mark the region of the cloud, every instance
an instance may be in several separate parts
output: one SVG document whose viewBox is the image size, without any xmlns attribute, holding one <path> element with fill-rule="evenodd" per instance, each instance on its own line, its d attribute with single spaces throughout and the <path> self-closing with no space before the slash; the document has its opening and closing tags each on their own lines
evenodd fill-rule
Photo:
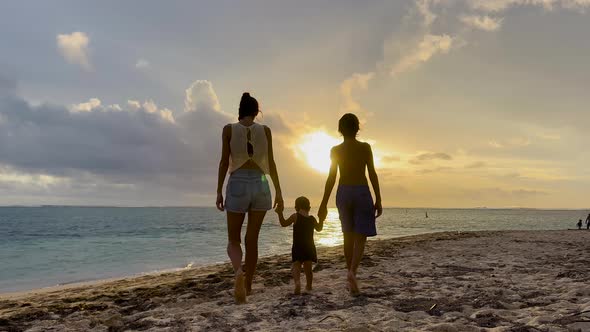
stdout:
<svg viewBox="0 0 590 332">
<path fill-rule="evenodd" d="M 588 7 L 590 7 L 590 0 L 467 0 L 467 2 L 473 9 L 491 12 L 499 12 L 504 11 L 512 7 L 521 6 L 535 6 L 542 7 L 547 10 L 552 10 L 558 6 L 567 9 L 583 10 Z"/>
<path fill-rule="evenodd" d="M 70 111 L 75 112 L 89 112 L 96 108 L 100 107 L 101 106 L 101 102 L 99 99 L 95 98 L 91 98 L 88 102 L 81 103 L 72 105 L 70 108 Z"/>
<path fill-rule="evenodd" d="M 392 155 L 387 155 L 383 157 L 382 157 L 381 161 L 386 164 L 388 164 L 401 161 L 401 157 L 400 156 Z"/>
<path fill-rule="evenodd" d="M 16 91 L 17 86 L 16 81 L 7 77 L 0 75 L 0 97 L 7 95 L 11 95 L 17 92 Z"/>
<path fill-rule="evenodd" d="M 489 146 L 496 149 L 509 148 L 515 148 L 531 146 L 532 142 L 529 138 L 523 137 L 514 137 L 516 138 L 512 138 L 503 140 L 490 140 L 488 143 Z"/>
<path fill-rule="evenodd" d="M 437 3 L 440 1 L 436 0 L 416 0 L 415 4 L 418 11 L 423 18 L 423 26 L 425 27 L 429 27 L 433 24 L 437 17 L 437 16 L 431 9 L 431 3 Z"/>
<path fill-rule="evenodd" d="M 473 169 L 486 167 L 487 165 L 488 164 L 482 161 L 478 161 L 469 164 L 464 167 L 466 168 Z"/>
<path fill-rule="evenodd" d="M 437 54 L 445 54 L 449 52 L 453 46 L 454 38 L 446 34 L 440 35 L 426 34 L 421 41 L 420 41 L 405 54 L 398 62 L 394 64 L 390 72 L 393 75 L 397 75 L 401 73 L 415 68 L 419 65 L 426 62 Z"/>
<path fill-rule="evenodd" d="M 70 34 L 58 34 L 56 38 L 58 49 L 64 58 L 70 63 L 79 65 L 88 71 L 92 69 L 88 56 L 88 51 L 89 37 L 83 32 L 73 32 Z"/>
<path fill-rule="evenodd" d="M 494 148 L 495 148 L 499 149 L 504 147 L 504 145 L 497 141 L 493 140 L 492 140 L 488 142 L 488 145 Z"/>
<path fill-rule="evenodd" d="M 92 98 L 86 102 L 67 106 L 42 104 L 33 106 L 14 93 L 0 98 L 0 187 L 11 186 L 15 198 L 19 192 L 42 196 L 45 200 L 49 196 L 61 196 L 62 200 L 76 201 L 75 196 L 84 193 L 86 200 L 108 204 L 118 204 L 112 199 L 125 199 L 120 204 L 127 204 L 134 199 L 145 204 L 195 204 L 186 197 L 194 197 L 196 191 L 207 192 L 201 188 L 214 188 L 216 181 L 215 176 L 219 159 L 220 133 L 225 124 L 235 121 L 235 117 L 220 110 L 218 99 L 211 83 L 203 79 L 192 83 L 186 91 L 185 102 L 186 110 L 178 112 L 160 107 L 152 100 L 143 101 L 130 100 L 124 105 L 104 105 L 99 98 Z M 272 112 L 267 112 L 264 119 L 278 128 L 274 131 L 280 135 L 289 129 L 282 118 Z M 53 190 L 50 194 L 37 188 L 40 183 L 45 183 L 44 187 Z M 94 201 L 96 195 L 107 195 Z M 109 199 L 108 192 L 114 194 Z"/>
<path fill-rule="evenodd" d="M 363 73 L 365 74 L 356 73 L 341 83 L 340 88 L 341 103 L 340 110 L 340 114 L 349 113 L 364 113 L 365 111 L 361 106 L 354 96 L 354 92 L 357 90 L 363 91 L 368 89 L 368 85 L 369 81 L 375 77 L 375 72 Z"/>
<path fill-rule="evenodd" d="M 136 69 L 145 69 L 149 67 L 150 66 L 150 62 L 148 60 L 141 58 L 136 61 L 135 66 Z"/>
<path fill-rule="evenodd" d="M 438 167 L 430 169 L 424 169 L 418 170 L 416 171 L 419 175 L 420 174 L 440 173 L 452 170 L 454 168 L 442 166 L 440 167 Z"/>
<path fill-rule="evenodd" d="M 494 31 L 498 30 L 501 26 L 503 18 L 493 18 L 488 16 L 472 15 L 464 15 L 459 18 L 464 24 L 470 27 L 486 31 Z"/>
<path fill-rule="evenodd" d="M 438 160 L 442 160 L 449 161 L 453 159 L 452 156 L 446 153 L 442 153 L 440 152 L 436 153 L 432 152 L 427 152 L 429 153 L 423 153 L 419 154 L 412 159 L 411 158 L 410 163 L 415 164 L 419 164 L 426 161 Z"/>
<path fill-rule="evenodd" d="M 201 108 L 209 108 L 216 111 L 220 111 L 220 106 L 218 98 L 212 86 L 211 82 L 204 80 L 197 80 L 190 85 L 185 92 L 185 112 L 190 112 L 195 111 Z"/>
</svg>

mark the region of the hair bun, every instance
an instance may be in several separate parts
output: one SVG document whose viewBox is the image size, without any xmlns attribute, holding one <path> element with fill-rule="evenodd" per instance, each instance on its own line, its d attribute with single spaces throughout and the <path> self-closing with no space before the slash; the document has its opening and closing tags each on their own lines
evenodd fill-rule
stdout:
<svg viewBox="0 0 590 332">
<path fill-rule="evenodd" d="M 242 96 L 242 98 L 249 97 L 250 97 L 250 96 L 249 92 L 244 92 Z"/>
</svg>

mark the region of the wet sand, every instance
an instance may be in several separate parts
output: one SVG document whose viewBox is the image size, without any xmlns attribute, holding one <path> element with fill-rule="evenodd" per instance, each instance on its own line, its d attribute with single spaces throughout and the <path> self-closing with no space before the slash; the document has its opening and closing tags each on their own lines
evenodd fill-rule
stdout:
<svg viewBox="0 0 590 332">
<path fill-rule="evenodd" d="M 281 255 L 260 259 L 253 294 L 245 305 L 235 305 L 232 298 L 233 274 L 229 265 L 225 264 L 133 278 L 107 281 L 0 297 L 0 331 L 287 331 L 291 330 L 342 331 L 590 331 L 590 231 L 529 231 L 450 233 L 440 233 L 369 242 L 360 270 L 359 281 L 363 295 L 353 299 L 346 290 L 346 276 L 341 247 L 318 249 L 319 264 L 315 265 L 314 290 L 308 294 L 294 297 L 290 269 L 290 255 Z"/>
</svg>

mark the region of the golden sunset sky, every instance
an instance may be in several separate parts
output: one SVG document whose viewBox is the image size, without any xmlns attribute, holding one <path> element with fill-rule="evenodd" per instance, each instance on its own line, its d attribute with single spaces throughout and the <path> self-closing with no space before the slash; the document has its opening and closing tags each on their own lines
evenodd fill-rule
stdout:
<svg viewBox="0 0 590 332">
<path fill-rule="evenodd" d="M 590 97 L 590 41 L 590 0 L 227 1 L 138 1 L 89 3 L 20 1 L 0 3 L 0 41 L 0 156 L 0 204 L 57 204 L 138 206 L 213 206 L 222 125 L 237 120 L 237 109 L 241 92 L 248 91 L 260 101 L 264 115 L 258 120 L 272 128 L 275 138 L 275 153 L 286 200 L 306 194 L 317 207 L 325 182 L 330 147 L 341 140 L 336 130 L 339 116 L 350 111 L 363 120 L 359 139 L 372 143 L 386 207 L 481 207 L 588 208 Z"/>
</svg>

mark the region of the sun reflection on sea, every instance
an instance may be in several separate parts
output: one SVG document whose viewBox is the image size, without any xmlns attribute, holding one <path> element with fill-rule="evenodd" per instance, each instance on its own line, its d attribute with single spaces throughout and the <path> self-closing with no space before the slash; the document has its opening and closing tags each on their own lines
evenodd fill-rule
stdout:
<svg viewBox="0 0 590 332">
<path fill-rule="evenodd" d="M 315 233 L 315 241 L 318 246 L 335 246 L 343 244 L 343 238 L 337 209 L 332 208 L 328 210 L 328 214 L 326 219 L 324 223 L 324 227 L 322 231 Z"/>
</svg>

